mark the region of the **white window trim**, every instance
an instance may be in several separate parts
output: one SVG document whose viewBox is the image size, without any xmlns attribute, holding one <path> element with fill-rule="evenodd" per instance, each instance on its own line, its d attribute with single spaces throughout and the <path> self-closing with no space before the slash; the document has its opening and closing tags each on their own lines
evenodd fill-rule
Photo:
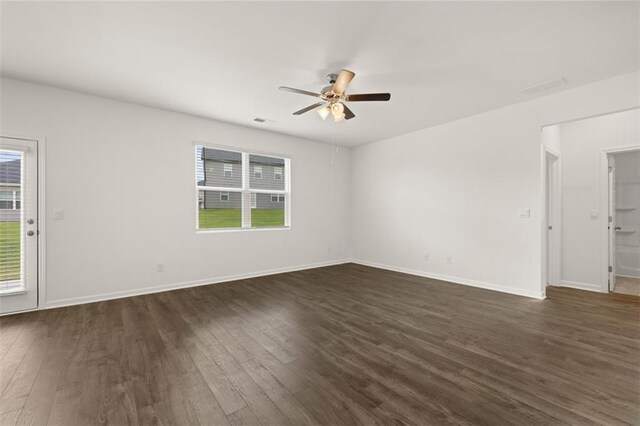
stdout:
<svg viewBox="0 0 640 426">
<path fill-rule="evenodd" d="M 222 202 L 229 202 L 230 200 L 230 195 L 228 191 L 220 191 L 219 198 L 221 203 Z M 223 196 L 226 196 L 226 199 L 223 199 Z"/>
<path fill-rule="evenodd" d="M 196 232 L 201 234 L 245 231 L 260 231 L 287 230 L 291 229 L 291 159 L 287 156 L 279 154 L 256 151 L 243 151 L 233 147 L 212 144 L 199 141 L 194 141 L 192 146 L 230 151 L 242 154 L 242 188 L 209 186 L 198 186 L 196 177 L 195 194 L 195 224 Z M 198 195 L 199 191 L 210 191 L 231 192 L 241 193 L 242 227 L 238 228 L 198 228 L 199 218 L 199 206 Z M 284 226 L 272 227 L 251 227 L 251 193 L 280 194 L 284 196 Z M 251 174 L 249 160 L 249 155 L 257 155 L 270 157 L 284 160 L 285 163 L 283 169 L 284 190 L 264 189 L 250 189 Z M 194 155 L 195 159 L 194 166 L 194 176 L 197 177 L 198 157 Z"/>
<path fill-rule="evenodd" d="M 283 171 L 282 167 L 274 167 L 274 180 L 283 180 Z"/>
<path fill-rule="evenodd" d="M 261 180 L 263 177 L 263 171 L 262 166 L 254 166 L 253 174 L 253 178 Z M 258 170 L 256 169 L 259 169 L 259 178 L 258 175 Z"/>
</svg>

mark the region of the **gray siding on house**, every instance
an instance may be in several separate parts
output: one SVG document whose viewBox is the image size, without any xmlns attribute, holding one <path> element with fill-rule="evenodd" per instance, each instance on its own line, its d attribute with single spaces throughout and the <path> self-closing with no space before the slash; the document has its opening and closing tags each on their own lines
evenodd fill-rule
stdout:
<svg viewBox="0 0 640 426">
<path fill-rule="evenodd" d="M 16 160 L 4 161 L 0 161 L 0 184 L 6 184 L 21 185 L 21 160 L 17 159 Z M 5 156 L 3 153 L 3 157 Z"/>
<path fill-rule="evenodd" d="M 251 189 L 267 189 L 284 191 L 285 187 L 285 174 L 284 159 L 254 155 L 249 155 L 250 173 L 249 185 Z M 276 179 L 276 170 L 281 170 L 281 179 Z M 256 177 L 256 172 L 261 169 L 261 177 Z"/>
<path fill-rule="evenodd" d="M 241 193 L 237 192 L 228 192 L 228 201 L 220 201 L 220 195 L 222 191 L 202 191 L 203 200 L 202 201 L 203 203 L 201 207 L 208 209 L 241 209 Z"/>
<path fill-rule="evenodd" d="M 242 157 L 240 153 L 210 148 L 202 148 L 201 155 L 201 163 L 203 180 L 198 181 L 198 185 L 213 187 L 226 187 L 231 189 L 242 189 Z M 255 189 L 281 191 L 285 191 L 285 163 L 284 159 L 251 154 L 249 158 L 249 189 Z M 199 207 L 209 209 L 240 209 L 242 194 L 238 192 L 229 191 L 228 201 L 220 201 L 220 194 L 227 191 L 201 191 L 199 197 Z M 283 209 L 285 204 L 282 194 L 273 194 L 277 201 L 272 201 L 272 193 L 255 193 L 255 209 Z"/>
<path fill-rule="evenodd" d="M 16 209 L 12 208 L 3 208 L 5 203 L 3 202 L 6 200 L 1 200 L 3 201 L 0 206 L 0 222 L 16 222 L 20 220 L 22 211 L 19 207 L 19 203 L 17 203 Z M 15 179 L 5 176 L 0 179 L 0 192 L 7 192 L 12 193 L 16 191 L 19 192 L 22 186 L 19 184 L 19 175 L 17 181 L 18 183 L 14 183 Z M 8 181 L 3 186 L 2 181 Z M 10 203 L 12 205 L 14 204 Z"/>
<path fill-rule="evenodd" d="M 241 209 L 241 193 L 237 192 L 229 192 L 229 201 L 220 201 L 220 195 L 222 191 L 201 191 L 199 195 L 201 201 L 199 207 L 207 209 Z M 265 194 L 259 193 L 254 196 L 256 196 L 256 209 L 284 209 L 284 202 L 282 194 L 273 194 L 274 198 L 272 202 L 272 194 Z M 275 197 L 278 197 L 278 201 L 275 201 Z"/>
<path fill-rule="evenodd" d="M 284 201 L 272 201 L 271 194 L 256 193 L 256 209 L 284 209 Z M 279 195 L 278 200 L 282 199 L 282 194 L 273 194 L 274 196 Z"/>
<path fill-rule="evenodd" d="M 20 221 L 21 210 L 6 210 L 2 209 L 4 210 L 0 210 L 0 222 L 16 222 Z"/>
<path fill-rule="evenodd" d="M 240 188 L 242 187 L 242 168 L 241 163 L 229 162 L 221 162 L 213 160 L 205 160 L 204 168 L 205 182 L 205 186 Z M 227 173 L 225 176 L 225 166 L 227 169 Z M 230 168 L 231 176 L 228 175 L 229 171 Z"/>
</svg>

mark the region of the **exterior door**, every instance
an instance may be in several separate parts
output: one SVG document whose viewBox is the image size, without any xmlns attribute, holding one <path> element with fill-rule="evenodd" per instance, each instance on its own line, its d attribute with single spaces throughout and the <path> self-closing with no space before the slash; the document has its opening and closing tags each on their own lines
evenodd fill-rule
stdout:
<svg viewBox="0 0 640 426">
<path fill-rule="evenodd" d="M 0 314 L 15 312 L 38 308 L 38 212 L 38 142 L 29 140 L 6 138 L 0 138 Z"/>
<path fill-rule="evenodd" d="M 609 214 L 608 218 L 609 224 L 608 223 L 609 243 L 609 291 L 614 291 L 616 283 L 616 261 L 615 257 L 616 247 L 616 201 L 615 166 L 615 158 L 612 154 L 608 156 L 609 164 L 608 172 L 609 174 Z"/>
</svg>

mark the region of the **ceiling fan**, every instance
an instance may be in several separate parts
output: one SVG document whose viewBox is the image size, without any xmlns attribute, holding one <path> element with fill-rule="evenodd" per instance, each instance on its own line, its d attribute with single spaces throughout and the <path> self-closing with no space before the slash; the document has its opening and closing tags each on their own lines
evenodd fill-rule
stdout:
<svg viewBox="0 0 640 426">
<path fill-rule="evenodd" d="M 345 91 L 348 85 L 355 76 L 353 72 L 342 68 L 339 74 L 330 74 L 326 77 L 331 85 L 322 88 L 320 93 L 318 93 L 282 86 L 278 88 L 282 90 L 314 97 L 321 99 L 321 101 L 293 113 L 293 115 L 300 115 L 312 110 L 315 108 L 324 121 L 330 113 L 333 117 L 335 122 L 352 119 L 356 116 L 346 105 L 347 102 L 382 101 L 390 101 L 391 93 L 385 93 L 353 94 L 347 95 Z"/>
</svg>

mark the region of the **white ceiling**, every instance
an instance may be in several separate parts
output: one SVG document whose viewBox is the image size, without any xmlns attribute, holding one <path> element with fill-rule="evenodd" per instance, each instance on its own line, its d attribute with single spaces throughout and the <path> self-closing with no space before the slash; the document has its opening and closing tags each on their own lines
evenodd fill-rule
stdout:
<svg viewBox="0 0 640 426">
<path fill-rule="evenodd" d="M 638 70 L 638 2 L 472 2 L 468 3 L 298 2 L 285 3 L 147 2 L 79 3 L 57 2 L 33 3 L 3 2 L 1 17 L 1 75 L 41 83 L 342 145 L 356 145 L 390 137 L 606 78 Z M 350 104 L 357 117 L 345 123 L 324 122 L 313 112 L 294 117 L 290 113 L 315 102 L 314 98 L 278 91 L 281 84 L 317 92 L 326 83 L 325 75 L 345 67 L 357 73 L 349 92 L 392 92 L 391 102 Z M 531 95 L 521 89 L 563 76 L 570 84 Z M 276 120 L 271 124 L 253 123 L 255 116 Z"/>
</svg>

